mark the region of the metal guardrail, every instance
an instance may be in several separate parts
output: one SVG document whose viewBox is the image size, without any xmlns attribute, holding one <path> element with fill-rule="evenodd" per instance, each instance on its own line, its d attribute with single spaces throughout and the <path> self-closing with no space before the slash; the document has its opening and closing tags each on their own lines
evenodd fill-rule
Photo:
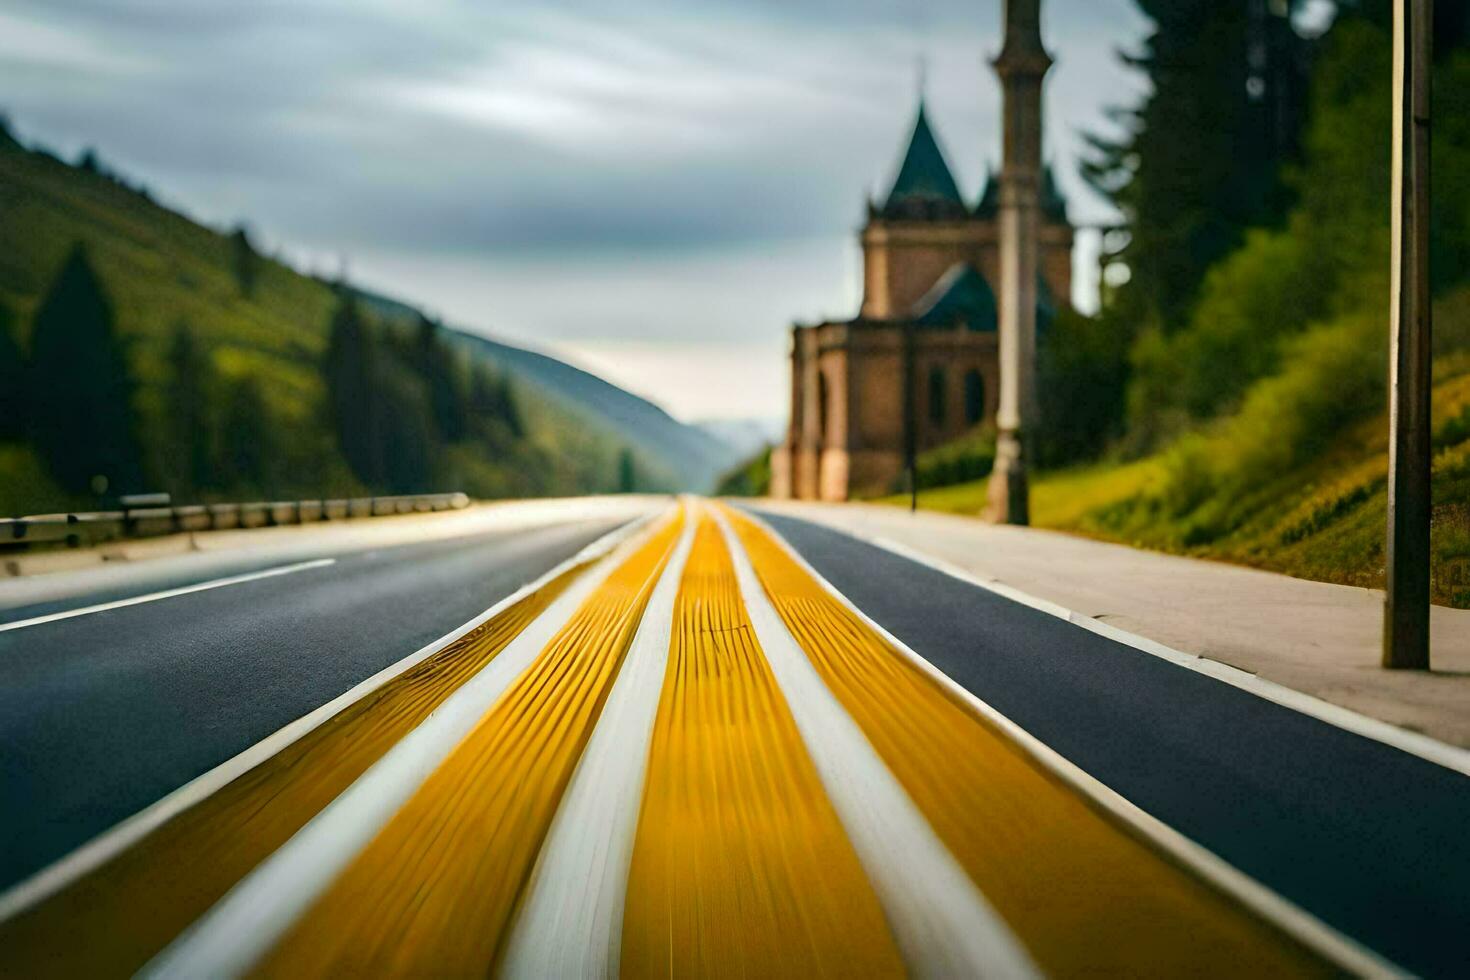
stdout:
<svg viewBox="0 0 1470 980">
<path fill-rule="evenodd" d="M 170 506 L 134 506 L 130 504 L 154 503 L 157 495 L 147 495 L 148 499 L 124 498 L 125 508 L 115 511 L 39 515 L 0 520 L 0 551 L 23 549 L 38 545 L 87 546 L 125 538 L 139 538 L 194 531 L 292 525 L 344 519 L 462 509 L 470 504 L 469 497 L 462 492 L 451 493 L 308 500 Z"/>
</svg>

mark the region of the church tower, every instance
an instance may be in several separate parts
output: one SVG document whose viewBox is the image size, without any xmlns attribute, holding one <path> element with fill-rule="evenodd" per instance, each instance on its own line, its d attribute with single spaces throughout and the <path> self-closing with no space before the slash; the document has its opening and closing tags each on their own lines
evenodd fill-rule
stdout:
<svg viewBox="0 0 1470 980">
<path fill-rule="evenodd" d="M 900 490 L 909 442 L 920 452 L 953 440 L 977 426 L 994 423 L 1005 382 L 1000 359 L 1000 332 L 1006 316 L 1000 222 L 1015 193 L 1007 190 L 1005 170 L 999 180 L 989 174 L 973 206 L 961 191 L 921 98 L 906 146 L 886 196 L 869 204 L 861 234 L 864 290 L 861 308 L 854 319 L 795 326 L 792 331 L 790 420 L 785 440 L 772 454 L 772 496 L 833 500 Z M 1030 322 L 1045 325 L 1070 294 L 1071 228 L 1051 174 L 1038 160 L 1031 172 L 1037 203 L 1032 212 L 1035 256 L 1028 267 Z"/>
</svg>

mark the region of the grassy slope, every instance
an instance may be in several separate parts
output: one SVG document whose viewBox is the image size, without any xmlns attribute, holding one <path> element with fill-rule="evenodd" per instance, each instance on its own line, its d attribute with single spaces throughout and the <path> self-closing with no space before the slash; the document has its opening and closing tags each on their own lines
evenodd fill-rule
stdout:
<svg viewBox="0 0 1470 980">
<path fill-rule="evenodd" d="M 284 471 L 294 474 L 302 492 L 341 494 L 361 491 L 318 415 L 324 389 L 316 365 L 326 343 L 327 325 L 336 300 L 330 287 L 276 262 L 261 261 L 252 297 L 242 298 L 232 271 L 230 244 L 225 236 L 197 224 L 105 178 L 79 171 L 46 155 L 0 144 L 0 301 L 16 313 L 23 345 L 34 308 L 74 242 L 84 241 L 114 303 L 120 332 L 128 341 L 139 388 L 137 405 L 145 435 L 162 425 L 162 394 L 170 379 L 164 355 L 174 326 L 185 320 L 207 344 L 218 369 L 227 376 L 255 376 L 274 419 L 294 433 Z M 597 418 L 545 393 L 537 383 L 520 383 L 517 390 L 530 434 L 524 459 L 495 461 L 465 457 L 458 468 L 479 483 L 519 494 L 603 491 L 616 485 L 617 456 L 625 442 Z M 87 505 L 57 492 L 25 449 L 3 447 L 0 470 L 11 478 L 0 480 L 0 514 Z M 672 482 L 671 468 L 654 458 L 642 469 L 653 485 Z"/>
<path fill-rule="evenodd" d="M 1189 523 L 1135 506 L 1165 480 L 1161 456 L 1124 464 L 1106 463 L 1038 475 L 1033 487 L 1033 521 L 1036 525 L 1159 550 L 1262 567 L 1300 577 L 1367 587 L 1383 587 L 1388 421 L 1382 414 L 1352 426 L 1307 464 L 1281 473 L 1237 502 L 1248 518 L 1230 533 L 1207 543 L 1192 543 Z M 1433 416 L 1435 420 L 1434 507 L 1432 539 L 1436 602 L 1470 608 L 1470 590 L 1455 572 L 1470 560 L 1470 354 L 1452 354 L 1436 360 Z M 961 514 L 977 514 L 985 502 L 984 480 L 922 492 L 921 507 Z M 907 497 L 889 497 L 884 502 L 907 505 Z"/>
</svg>

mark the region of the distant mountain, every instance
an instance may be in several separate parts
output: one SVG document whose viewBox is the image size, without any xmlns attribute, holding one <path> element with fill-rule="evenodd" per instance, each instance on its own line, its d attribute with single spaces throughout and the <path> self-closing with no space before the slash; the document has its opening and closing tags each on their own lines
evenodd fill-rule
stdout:
<svg viewBox="0 0 1470 980">
<path fill-rule="evenodd" d="M 722 419 L 696 420 L 692 425 L 730 447 L 734 452 L 738 460 L 745 460 L 771 445 L 779 443 L 784 436 L 786 424 L 782 419 L 769 418 L 765 419 Z"/>
<path fill-rule="evenodd" d="M 712 489 L 719 476 L 742 456 L 739 450 L 701 428 L 683 423 L 669 416 L 664 409 L 597 376 L 547 355 L 498 342 L 481 336 L 465 333 L 462 342 L 487 353 L 515 376 L 538 384 L 544 391 L 592 414 L 639 448 L 662 461 L 676 474 L 682 487 L 703 493 Z"/>
</svg>

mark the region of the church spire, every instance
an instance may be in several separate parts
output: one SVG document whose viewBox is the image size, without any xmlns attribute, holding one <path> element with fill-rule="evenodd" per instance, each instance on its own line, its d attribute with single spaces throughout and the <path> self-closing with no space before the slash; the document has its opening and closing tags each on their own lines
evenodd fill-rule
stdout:
<svg viewBox="0 0 1470 980">
<path fill-rule="evenodd" d="M 928 122 L 924 100 L 921 95 L 913 129 L 905 155 L 891 188 L 879 212 L 883 217 L 903 219 L 964 218 L 966 207 L 950 168 Z"/>
</svg>

